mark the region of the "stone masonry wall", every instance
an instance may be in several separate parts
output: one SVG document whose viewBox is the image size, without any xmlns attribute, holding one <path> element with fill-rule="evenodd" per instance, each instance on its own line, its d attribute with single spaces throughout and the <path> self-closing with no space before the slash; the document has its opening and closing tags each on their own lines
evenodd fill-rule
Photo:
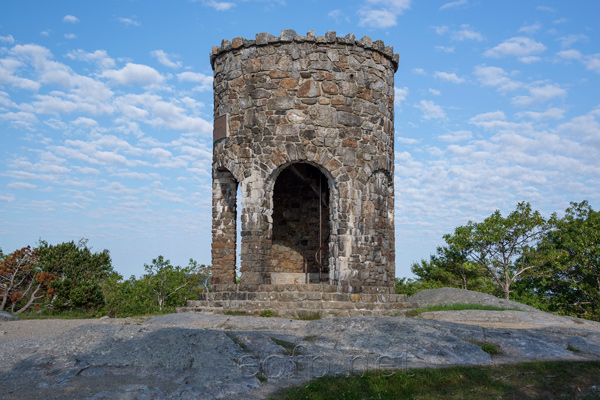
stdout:
<svg viewBox="0 0 600 400">
<path fill-rule="evenodd" d="M 274 193 L 280 172 L 292 165 L 308 164 L 315 167 L 326 177 L 329 190 L 328 227 L 331 232 L 327 254 L 331 282 L 352 288 L 379 286 L 394 288 L 394 203 L 393 170 L 394 74 L 398 65 L 398 57 L 390 47 L 366 37 L 356 40 L 352 34 L 339 38 L 333 31 L 317 38 L 312 31 L 303 37 L 290 30 L 283 30 L 279 38 L 266 33 L 256 34 L 256 41 L 239 38 L 223 41 L 220 47 L 212 48 L 211 61 L 214 72 L 214 99 L 215 139 L 213 167 L 213 283 L 229 283 L 235 263 L 229 248 L 219 248 L 219 241 L 230 238 L 231 209 L 222 205 L 232 203 L 225 198 L 221 174 L 226 170 L 241 188 L 242 237 L 241 262 L 242 282 L 251 285 L 269 283 L 270 269 L 269 261 L 272 257 Z"/>
</svg>

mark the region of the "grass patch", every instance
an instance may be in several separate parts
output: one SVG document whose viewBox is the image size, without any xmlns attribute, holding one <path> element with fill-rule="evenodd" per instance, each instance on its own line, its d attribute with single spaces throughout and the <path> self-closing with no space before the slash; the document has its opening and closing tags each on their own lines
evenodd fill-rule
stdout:
<svg viewBox="0 0 600 400">
<path fill-rule="evenodd" d="M 262 310 L 260 314 L 261 317 L 271 317 L 275 315 L 274 311 L 266 309 L 267 310 Z"/>
<path fill-rule="evenodd" d="M 298 315 L 297 319 L 300 320 L 310 321 L 311 320 L 317 320 L 322 319 L 322 316 L 320 312 L 300 312 Z"/>
<path fill-rule="evenodd" d="M 230 310 L 226 310 L 224 313 L 225 315 L 234 316 L 245 316 L 249 314 L 245 311 Z"/>
<path fill-rule="evenodd" d="M 419 315 L 424 312 L 443 311 L 477 310 L 500 311 L 510 310 L 513 311 L 523 311 L 515 308 L 507 308 L 475 304 L 444 304 L 442 305 L 437 305 L 421 307 L 415 310 L 411 310 L 406 313 L 406 316 L 410 317 L 414 317 Z"/>
<path fill-rule="evenodd" d="M 472 399 L 519 399 L 558 398 L 597 399 L 600 393 L 595 389 L 600 373 L 600 362 L 534 362 L 506 365 L 478 367 L 472 366 L 424 369 L 397 371 L 390 375 L 390 371 L 368 372 L 362 376 L 338 377 L 325 377 L 310 382 L 303 386 L 281 390 L 269 398 L 290 400 L 303 399 L 326 400 L 349 399 L 444 399 L 449 398 Z"/>
<path fill-rule="evenodd" d="M 573 346 L 569 345 L 568 345 L 566 349 L 569 351 L 573 352 L 574 353 L 581 353 L 581 350 Z"/>
<path fill-rule="evenodd" d="M 316 335 L 310 335 L 303 338 L 302 341 L 306 341 L 313 342 L 317 340 L 318 338 L 318 336 Z"/>
<path fill-rule="evenodd" d="M 275 338 L 276 337 L 270 337 L 271 340 L 278 345 L 284 348 L 286 353 L 284 354 L 289 355 L 293 354 L 294 350 L 295 349 L 297 345 L 291 342 Z"/>
<path fill-rule="evenodd" d="M 478 346 L 485 352 L 492 356 L 494 355 L 501 354 L 501 349 L 496 345 L 492 343 L 474 340 L 470 340 L 462 339 Z"/>
<path fill-rule="evenodd" d="M 248 352 L 249 350 L 246 344 L 244 343 L 232 333 L 225 333 L 229 338 L 245 352 Z"/>
</svg>

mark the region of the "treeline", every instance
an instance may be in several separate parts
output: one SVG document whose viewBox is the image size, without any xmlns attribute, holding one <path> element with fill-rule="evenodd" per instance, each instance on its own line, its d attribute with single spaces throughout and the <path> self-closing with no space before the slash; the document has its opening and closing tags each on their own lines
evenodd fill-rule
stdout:
<svg viewBox="0 0 600 400">
<path fill-rule="evenodd" d="M 456 228 L 453 233 L 444 236 L 445 245 L 437 248 L 436 253 L 410 267 L 416 279 L 401 278 L 396 280 L 396 292 L 410 295 L 420 290 L 449 286 L 483 292 L 528 304 L 543 310 L 600 321 L 600 212 L 593 210 L 586 200 L 580 203 L 572 203 L 561 219 L 555 213 L 546 219 L 537 211 L 532 210 L 530 204 L 525 202 L 519 203 L 514 211 L 504 218 L 498 210 L 481 222 L 472 222 Z"/>
<path fill-rule="evenodd" d="M 5 255 L 0 248 L 0 310 L 9 311 L 15 314 L 28 313 L 51 314 L 72 314 L 78 316 L 95 316 L 108 315 L 112 317 L 120 317 L 173 311 L 175 307 L 184 305 L 186 300 L 197 299 L 200 292 L 207 289 L 209 274 L 209 268 L 191 259 L 186 267 L 174 266 L 160 255 L 149 264 L 144 264 L 145 274 L 136 279 L 135 275 L 126 280 L 113 269 L 108 249 L 95 253 L 87 245 L 87 240 L 83 239 L 77 243 L 73 241 L 52 245 L 43 240 L 34 248 L 27 246 Z"/>
</svg>

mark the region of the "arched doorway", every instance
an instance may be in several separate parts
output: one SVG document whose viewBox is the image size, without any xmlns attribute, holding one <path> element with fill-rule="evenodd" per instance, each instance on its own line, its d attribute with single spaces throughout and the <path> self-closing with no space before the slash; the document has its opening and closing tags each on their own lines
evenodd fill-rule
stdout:
<svg viewBox="0 0 600 400">
<path fill-rule="evenodd" d="M 316 283 L 328 281 L 330 267 L 329 262 L 330 218 L 330 201 L 331 195 L 327 177 L 317 168 L 309 164 L 297 163 L 289 166 L 280 172 L 273 189 L 272 238 L 271 254 L 268 261 L 272 284 L 303 283 Z"/>
</svg>

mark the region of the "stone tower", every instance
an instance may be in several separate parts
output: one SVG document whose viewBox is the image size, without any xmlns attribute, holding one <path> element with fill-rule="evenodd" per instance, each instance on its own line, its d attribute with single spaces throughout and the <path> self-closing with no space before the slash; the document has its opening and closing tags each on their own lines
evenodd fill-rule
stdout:
<svg viewBox="0 0 600 400">
<path fill-rule="evenodd" d="M 302 37 L 291 30 L 283 30 L 279 38 L 267 33 L 257 34 L 255 40 L 237 38 L 213 48 L 210 58 L 214 74 L 214 114 L 212 284 L 217 288 L 235 283 L 236 249 L 236 213 L 241 212 L 241 284 L 250 287 L 261 285 L 310 284 L 318 283 L 337 286 L 340 292 L 365 293 L 393 293 L 395 281 L 394 222 L 394 74 L 398 67 L 398 55 L 381 41 L 373 41 L 366 36 L 357 41 L 352 33 L 342 38 L 331 32 L 315 38 L 314 31 Z M 242 210 L 236 210 L 238 186 Z"/>
</svg>

